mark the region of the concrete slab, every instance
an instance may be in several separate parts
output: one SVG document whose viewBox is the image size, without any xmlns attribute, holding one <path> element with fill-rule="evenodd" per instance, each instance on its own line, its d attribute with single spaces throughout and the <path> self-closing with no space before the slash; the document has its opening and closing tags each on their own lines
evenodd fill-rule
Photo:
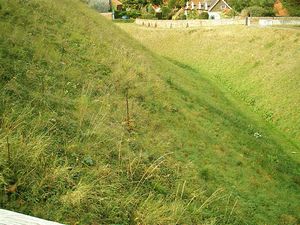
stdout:
<svg viewBox="0 0 300 225">
<path fill-rule="evenodd" d="M 62 224 L 34 217 L 25 215 L 23 214 L 14 212 L 7 210 L 0 209 L 0 225 L 62 225 Z"/>
</svg>

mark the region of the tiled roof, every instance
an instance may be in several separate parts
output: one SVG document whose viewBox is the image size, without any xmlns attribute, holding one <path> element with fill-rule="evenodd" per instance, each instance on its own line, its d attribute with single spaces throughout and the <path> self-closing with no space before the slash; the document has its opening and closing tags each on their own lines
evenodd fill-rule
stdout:
<svg viewBox="0 0 300 225">
<path fill-rule="evenodd" d="M 204 8 L 205 3 L 207 3 L 208 8 L 209 8 L 219 0 L 191 0 L 189 1 L 189 5 L 188 9 L 191 9 L 191 5 L 193 1 L 195 8 L 198 8 L 199 4 L 200 3 L 201 3 L 203 10 Z"/>
<path fill-rule="evenodd" d="M 208 9 L 208 11 L 212 10 L 212 7 L 216 5 L 215 4 L 219 2 L 221 0 L 190 0 L 189 3 L 189 8 L 185 7 L 185 9 L 191 9 L 192 7 L 192 3 L 194 3 L 195 10 L 199 8 L 199 4 L 201 4 L 201 8 L 204 9 L 205 5 L 205 3 L 207 3 Z M 223 2 L 226 4 L 230 9 L 230 7 L 226 1 Z"/>
</svg>

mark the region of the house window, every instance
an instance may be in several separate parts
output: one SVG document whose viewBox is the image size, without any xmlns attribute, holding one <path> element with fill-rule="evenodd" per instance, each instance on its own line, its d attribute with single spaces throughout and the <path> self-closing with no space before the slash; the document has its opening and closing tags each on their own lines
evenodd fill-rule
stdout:
<svg viewBox="0 0 300 225">
<path fill-rule="evenodd" d="M 226 9 L 226 5 L 221 5 L 221 7 L 219 7 L 223 10 Z"/>
</svg>

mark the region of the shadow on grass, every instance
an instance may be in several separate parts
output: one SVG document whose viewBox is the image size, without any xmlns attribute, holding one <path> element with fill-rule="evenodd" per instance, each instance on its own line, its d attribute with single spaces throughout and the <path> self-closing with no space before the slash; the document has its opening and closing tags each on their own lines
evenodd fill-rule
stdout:
<svg viewBox="0 0 300 225">
<path fill-rule="evenodd" d="M 187 65 L 170 58 L 164 57 L 168 61 L 186 71 L 187 76 L 193 76 L 193 79 L 196 79 L 205 84 L 215 92 L 217 92 L 218 97 L 218 101 L 222 102 L 222 105 L 218 106 L 213 105 L 207 100 L 194 95 L 192 96 L 193 102 L 201 106 L 205 106 L 210 114 L 219 121 L 237 137 L 237 139 L 247 140 L 247 144 L 254 148 L 262 150 L 258 152 L 255 151 L 250 153 L 256 158 L 260 158 L 262 167 L 269 171 L 274 172 L 274 169 L 279 172 L 284 174 L 287 173 L 291 175 L 298 176 L 300 171 L 300 164 L 286 152 L 286 146 L 282 146 L 282 143 L 292 145 L 295 149 L 299 151 L 299 147 L 292 141 L 285 136 L 282 136 L 281 132 L 277 131 L 275 127 L 271 126 L 265 122 L 259 122 L 259 123 L 249 116 L 247 115 L 230 100 L 225 95 L 219 88 L 210 81 L 202 76 L 199 71 Z M 192 97 L 190 91 L 182 87 L 183 86 L 174 82 L 170 83 L 167 79 L 169 86 L 177 91 L 186 98 Z M 253 137 L 257 131 L 262 132 L 265 136 L 261 139 L 257 139 Z M 225 111 L 222 106 L 227 106 L 225 107 L 231 111 Z M 278 140 L 278 136 L 280 136 L 280 140 Z M 230 113 L 234 111 L 234 114 Z M 272 148 L 272 151 L 268 150 Z"/>
</svg>

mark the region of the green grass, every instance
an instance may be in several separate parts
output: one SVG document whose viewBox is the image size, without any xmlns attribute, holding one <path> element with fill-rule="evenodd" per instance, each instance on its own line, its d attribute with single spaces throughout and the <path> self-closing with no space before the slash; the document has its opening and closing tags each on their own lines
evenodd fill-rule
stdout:
<svg viewBox="0 0 300 225">
<path fill-rule="evenodd" d="M 116 23 L 132 23 L 136 20 L 134 19 L 114 19 L 113 22 Z"/>
<path fill-rule="evenodd" d="M 177 30 L 151 29 L 142 28 L 132 25 L 122 27 L 144 44 L 149 49 L 165 57 L 179 61 L 195 69 L 200 73 L 202 72 L 207 78 L 213 80 L 218 83 L 221 88 L 226 87 L 227 91 L 236 95 L 250 106 L 253 110 L 261 115 L 261 117 L 269 121 L 281 130 L 285 136 L 286 135 L 293 139 L 300 146 L 300 115 L 299 111 L 300 101 L 300 94 L 299 90 L 300 78 L 300 41 L 299 43 L 300 31 L 293 29 L 269 28 L 264 29 L 252 27 L 248 28 L 242 26 L 220 27 L 196 29 Z"/>
<path fill-rule="evenodd" d="M 288 137 L 284 136 L 254 113 L 240 101 L 224 90 L 206 75 L 181 60 L 161 56 L 147 49 L 115 25 L 76 0 L 8 0 L 0 0 L 0 119 L 0 207 L 68 224 L 108 224 L 113 223 L 136 224 L 299 224 L 299 150 Z M 126 100 L 128 100 L 129 120 L 127 119 Z"/>
</svg>

